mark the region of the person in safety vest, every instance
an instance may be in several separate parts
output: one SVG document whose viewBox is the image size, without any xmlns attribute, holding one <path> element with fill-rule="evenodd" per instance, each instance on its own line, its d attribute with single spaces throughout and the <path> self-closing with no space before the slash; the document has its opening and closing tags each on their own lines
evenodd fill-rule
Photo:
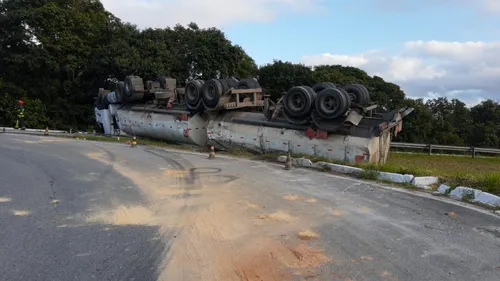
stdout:
<svg viewBox="0 0 500 281">
<path fill-rule="evenodd" d="M 19 129 L 20 126 L 21 128 L 21 130 L 25 130 L 24 117 L 24 102 L 21 100 L 18 101 L 17 115 L 17 119 L 15 127 L 15 129 Z"/>
</svg>

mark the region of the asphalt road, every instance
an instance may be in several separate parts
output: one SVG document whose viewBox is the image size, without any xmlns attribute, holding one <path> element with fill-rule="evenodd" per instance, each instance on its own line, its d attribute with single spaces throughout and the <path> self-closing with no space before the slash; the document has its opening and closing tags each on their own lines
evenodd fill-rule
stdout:
<svg viewBox="0 0 500 281">
<path fill-rule="evenodd" d="M 0 134 L 0 280 L 230 280 L 269 281 L 292 280 L 500 280 L 500 218 L 493 214 L 439 198 L 403 192 L 375 184 L 330 174 L 301 169 L 286 171 L 279 165 L 217 156 L 215 160 L 208 160 L 206 155 L 144 147 L 131 148 L 124 144 L 93 142 L 22 135 Z"/>
</svg>

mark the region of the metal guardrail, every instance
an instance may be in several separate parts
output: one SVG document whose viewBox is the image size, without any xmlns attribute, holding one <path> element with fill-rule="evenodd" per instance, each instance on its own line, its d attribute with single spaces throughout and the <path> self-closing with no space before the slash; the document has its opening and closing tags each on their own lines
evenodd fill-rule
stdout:
<svg viewBox="0 0 500 281">
<path fill-rule="evenodd" d="M 451 151 L 470 152 L 475 159 L 476 153 L 500 154 L 500 149 L 490 148 L 471 147 L 461 146 L 453 146 L 441 145 L 427 144 L 409 143 L 391 142 L 391 148 L 404 148 L 419 149 L 426 150 L 430 156 L 433 150 Z"/>
</svg>

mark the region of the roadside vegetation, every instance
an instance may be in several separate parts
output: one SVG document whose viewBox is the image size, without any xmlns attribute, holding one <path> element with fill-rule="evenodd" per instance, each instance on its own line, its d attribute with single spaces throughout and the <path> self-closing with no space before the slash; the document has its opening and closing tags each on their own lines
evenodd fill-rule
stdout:
<svg viewBox="0 0 500 281">
<path fill-rule="evenodd" d="M 390 153 L 387 163 L 380 166 L 381 170 L 401 173 L 405 172 L 420 176 L 439 176 L 442 182 L 448 185 L 455 186 L 466 186 L 475 188 L 495 194 L 500 195 L 500 157 L 479 157 L 473 158 L 469 156 L 453 155 L 436 155 L 416 154 L 396 153 Z"/>
<path fill-rule="evenodd" d="M 32 1 L 16 0 L 2 0 L 0 7 L 0 125 L 14 126 L 16 117 L 14 107 L 18 99 L 24 99 L 26 112 L 25 121 L 28 128 L 46 128 L 65 130 L 93 130 L 95 123 L 93 104 L 99 88 L 103 87 L 113 91 L 115 80 L 123 80 L 126 75 L 134 74 L 149 80 L 165 75 L 176 78 L 179 83 L 177 87 L 184 87 L 184 81 L 191 78 L 208 79 L 218 76 L 244 78 L 258 75 L 260 84 L 275 101 L 285 91 L 296 85 L 312 85 L 318 82 L 332 82 L 339 85 L 350 83 L 361 83 L 369 89 L 372 99 L 389 110 L 405 106 L 413 107 L 415 111 L 405 118 L 403 129 L 394 140 L 401 142 L 484 147 L 500 147 L 500 104 L 496 101 L 485 101 L 471 108 L 457 99 L 436 98 L 425 101 L 408 97 L 398 85 L 389 82 L 378 76 L 371 76 L 361 69 L 337 65 L 323 65 L 312 68 L 305 65 L 276 60 L 260 66 L 245 52 L 244 47 L 236 45 L 229 40 L 221 29 L 213 28 L 201 28 L 195 23 L 157 28 L 142 29 L 121 20 L 106 10 L 100 1 L 87 0 Z"/>
</svg>

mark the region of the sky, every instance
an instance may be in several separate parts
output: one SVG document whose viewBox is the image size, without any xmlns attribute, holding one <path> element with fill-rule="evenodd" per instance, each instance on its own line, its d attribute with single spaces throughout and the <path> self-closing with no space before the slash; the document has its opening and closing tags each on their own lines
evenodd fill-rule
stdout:
<svg viewBox="0 0 500 281">
<path fill-rule="evenodd" d="M 258 65 L 270 63 L 275 59 L 308 65 L 337 64 L 357 67 L 364 70 L 370 75 L 376 75 L 399 85 L 409 97 L 426 99 L 440 97 L 457 98 L 472 106 L 487 98 L 500 102 L 500 0 L 101 0 L 105 8 L 123 20 L 135 24 L 140 28 L 158 28 L 195 22 L 201 27 L 219 27 L 233 43 L 242 46 Z"/>
</svg>

